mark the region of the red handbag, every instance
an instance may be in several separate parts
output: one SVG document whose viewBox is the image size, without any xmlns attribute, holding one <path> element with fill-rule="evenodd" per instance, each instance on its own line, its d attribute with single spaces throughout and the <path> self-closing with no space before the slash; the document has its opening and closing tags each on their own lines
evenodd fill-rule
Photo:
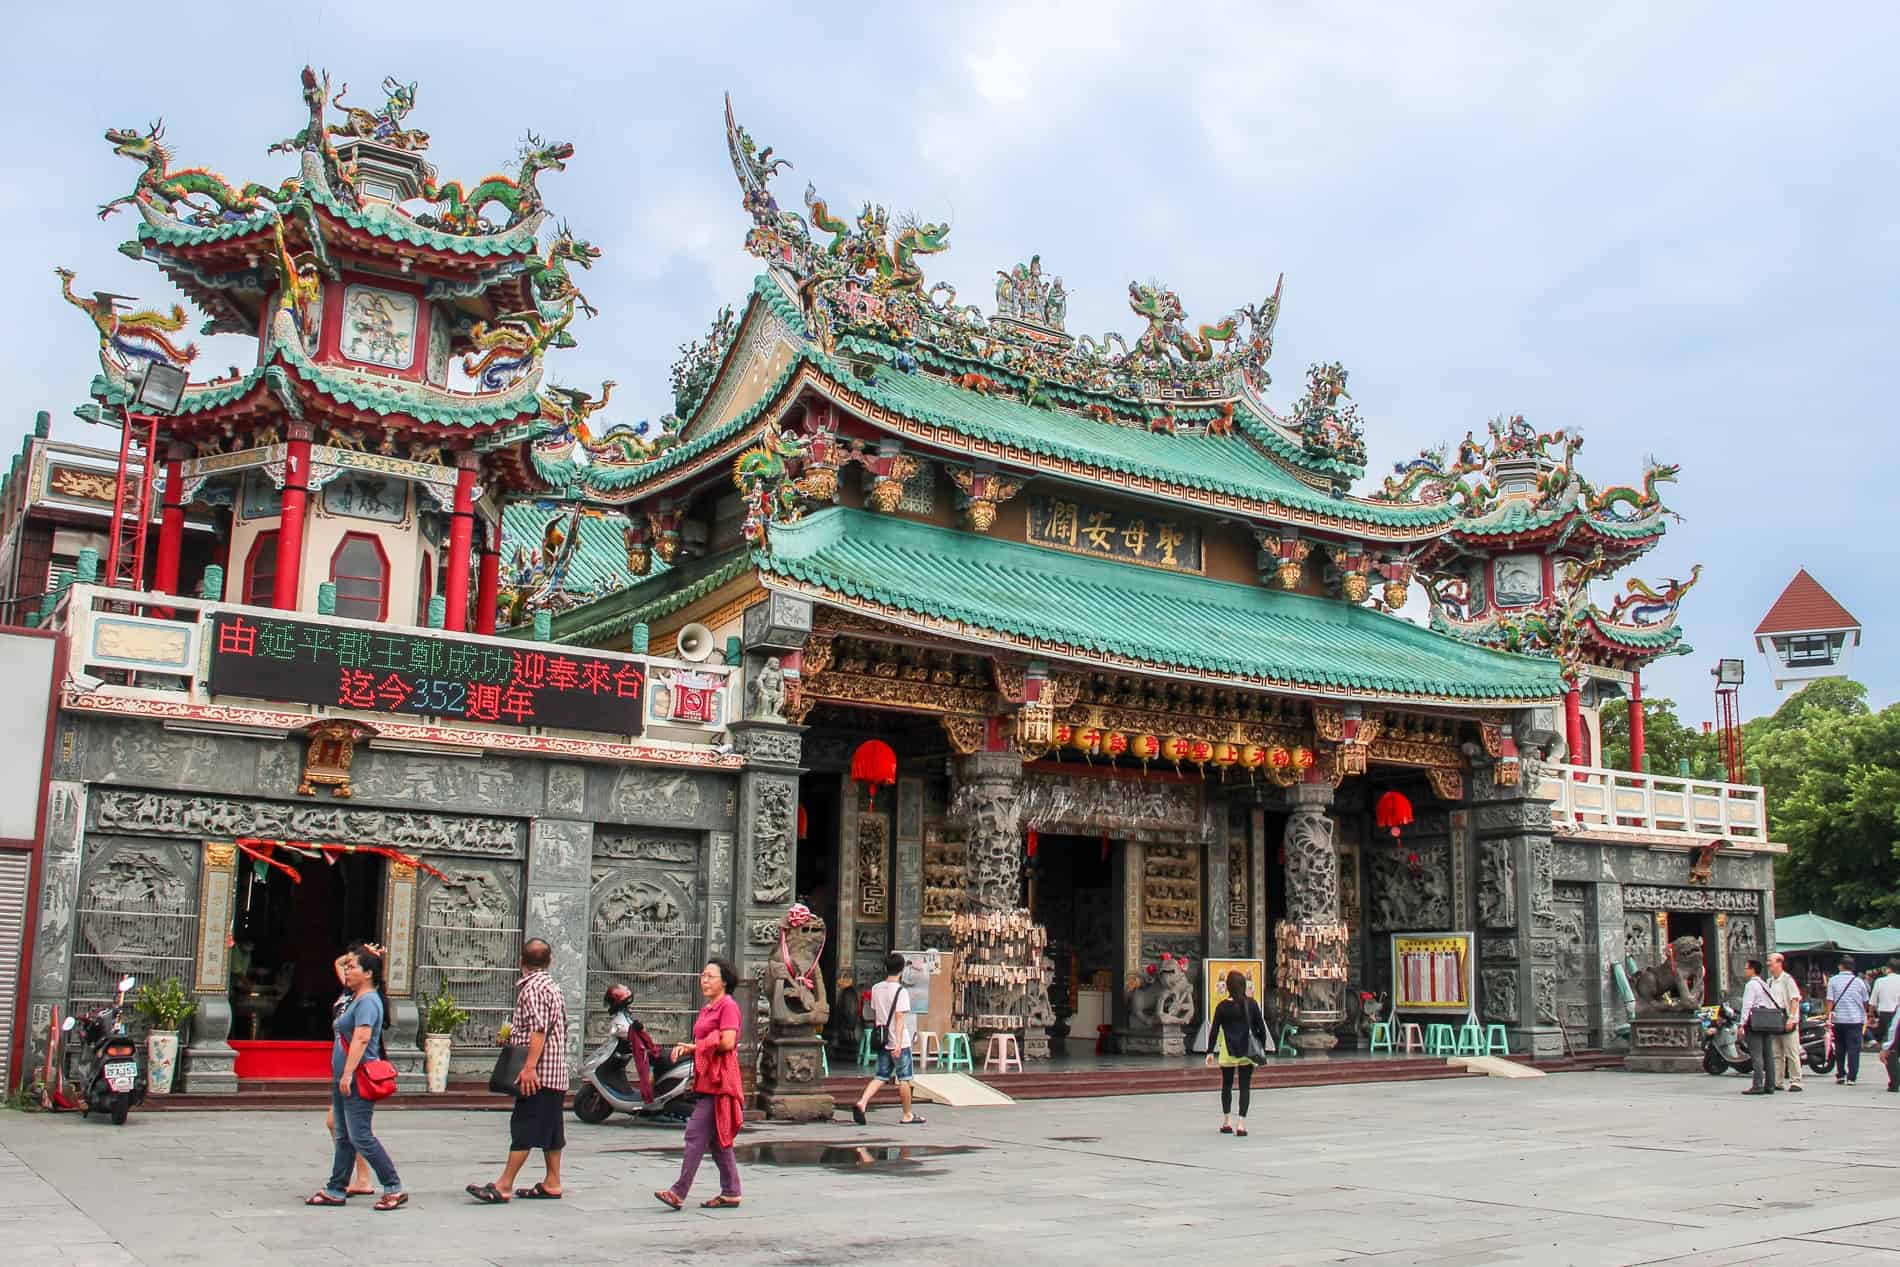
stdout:
<svg viewBox="0 0 1900 1267">
<path fill-rule="evenodd" d="M 357 1070 L 354 1085 L 355 1093 L 364 1100 L 376 1101 L 391 1097 L 396 1091 L 397 1073 L 393 1064 L 385 1059 L 363 1060 Z"/>
</svg>

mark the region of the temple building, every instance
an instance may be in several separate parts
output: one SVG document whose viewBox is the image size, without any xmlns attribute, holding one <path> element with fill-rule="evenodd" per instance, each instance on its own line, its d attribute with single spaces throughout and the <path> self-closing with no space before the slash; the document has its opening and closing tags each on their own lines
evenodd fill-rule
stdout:
<svg viewBox="0 0 1900 1267">
<path fill-rule="evenodd" d="M 1654 776 L 1602 767 L 1596 708 L 1682 646 L 1676 608 L 1693 581 L 1631 582 L 1606 610 L 1590 596 L 1663 536 L 1665 465 L 1632 486 L 1595 487 L 1575 468 L 1580 436 L 1500 419 L 1456 453 L 1426 452 L 1366 494 L 1364 429 L 1342 365 L 1316 363 L 1277 409 L 1269 367 L 1283 287 L 1201 323 L 1161 284 L 1130 284 L 1131 334 L 1072 332 L 1067 285 L 1036 257 L 998 272 L 989 312 L 925 275 L 950 226 L 833 207 L 808 186 L 801 211 L 780 206 L 772 184 L 788 164 L 725 117 L 756 282 L 674 366 L 672 410 L 653 424 L 597 424 L 610 396 L 548 384 L 543 361 L 592 310 L 574 277 L 600 254 L 544 211 L 536 177 L 561 170 L 573 147 L 530 138 L 514 176 L 440 183 L 408 118 L 417 89 L 391 78 L 383 107 L 328 120 L 329 80 L 306 69 L 297 175 L 270 186 L 173 171 L 160 129 L 107 134 L 142 169 L 128 254 L 153 262 L 224 330 L 255 335 L 258 358 L 152 409 L 149 365 L 192 367 L 182 316 L 91 301 L 103 363 L 87 416 L 124 429 L 131 468 L 162 472 L 154 566 L 128 569 L 117 533 L 40 605 L 70 652 L 56 717 L 28 1035 L 123 971 L 183 978 L 198 1000 L 183 1067 L 193 1089 L 232 1090 L 303 1060 L 336 946 L 369 930 L 388 939 L 404 1061 L 415 1062 L 419 1004 L 444 987 L 475 1011 L 467 1073 L 501 1018 L 521 938 L 547 936 L 577 1019 L 608 981 L 625 979 L 662 1035 L 691 1013 L 693 968 L 717 952 L 769 987 L 796 900 L 823 920 L 822 975 L 833 988 L 870 980 L 888 951 L 942 951 L 955 1024 L 1045 1057 L 1064 1034 L 1107 1034 L 1127 1052 L 1175 1053 L 1210 1003 L 1203 973 L 1220 960 L 1250 964 L 1268 1005 L 1313 1053 L 1355 1040 L 1367 996 L 1416 1000 L 1430 955 L 1450 964 L 1426 1006 L 1500 1025 L 1520 1054 L 1617 1045 L 1628 1024 L 1609 967 L 1694 936 L 1723 994 L 1773 918 L 1772 853 L 1759 790 Z M 782 1055 L 763 1072 L 768 1094 L 813 1081 L 818 1061 Z M 1429 625 L 1398 616 L 1413 591 L 1429 598 Z"/>
</svg>

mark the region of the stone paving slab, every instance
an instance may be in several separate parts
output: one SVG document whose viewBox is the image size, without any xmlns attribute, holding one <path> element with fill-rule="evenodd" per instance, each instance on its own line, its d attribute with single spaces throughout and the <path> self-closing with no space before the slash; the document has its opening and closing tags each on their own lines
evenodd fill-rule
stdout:
<svg viewBox="0 0 1900 1267">
<path fill-rule="evenodd" d="M 1900 1262 L 1900 1163 L 1889 1147 L 1900 1103 L 1869 1088 L 1813 1085 L 1806 1095 L 1741 1100 L 1739 1079 L 1605 1074 L 1282 1089 L 1256 1096 L 1249 1140 L 1217 1135 L 1217 1101 L 1209 1095 L 1037 1101 L 1005 1109 L 932 1108 L 929 1127 L 898 1128 L 894 1111 L 875 1115 L 871 1125 L 761 1125 L 741 1142 L 857 1146 L 847 1165 L 745 1166 L 746 1205 L 736 1212 L 666 1211 L 649 1195 L 676 1172 L 678 1131 L 619 1120 L 596 1128 L 570 1122 L 566 1201 L 487 1208 L 468 1202 L 461 1185 L 496 1177 L 506 1120 L 486 1113 L 383 1114 L 378 1126 L 413 1196 L 403 1212 L 306 1209 L 297 1203 L 321 1182 L 330 1155 L 319 1112 L 138 1114 L 123 1129 L 62 1115 L 0 1113 L 0 1259 L 30 1263 L 388 1265 L 681 1262 L 715 1252 L 723 1264 L 1100 1264 L 1106 1261 L 1417 1265 L 1791 1264 Z M 975 1152 L 883 1160 L 882 1149 L 958 1144 Z M 698 1197 L 716 1190 L 709 1164 Z"/>
</svg>

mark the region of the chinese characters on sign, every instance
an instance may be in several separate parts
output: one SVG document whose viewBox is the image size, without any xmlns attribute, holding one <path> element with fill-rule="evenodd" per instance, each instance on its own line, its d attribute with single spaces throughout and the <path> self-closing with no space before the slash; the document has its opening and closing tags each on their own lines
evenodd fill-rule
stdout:
<svg viewBox="0 0 1900 1267">
<path fill-rule="evenodd" d="M 1398 1011 L 1469 1012 L 1473 1006 L 1474 935 L 1467 931 L 1399 935 L 1392 938 L 1394 1001 Z"/>
<path fill-rule="evenodd" d="M 1176 570 L 1198 572 L 1203 569 L 1201 533 L 1197 527 L 1183 519 L 1141 511 L 1112 511 L 1074 500 L 1038 495 L 1030 497 L 1028 542 L 1070 551 Z"/>
<path fill-rule="evenodd" d="M 634 659 L 354 627 L 316 624 L 220 612 L 213 616 L 210 692 L 384 713 L 400 713 L 520 726 L 548 726 L 624 734 L 641 734 L 640 702 L 645 681 L 644 663 Z"/>
</svg>

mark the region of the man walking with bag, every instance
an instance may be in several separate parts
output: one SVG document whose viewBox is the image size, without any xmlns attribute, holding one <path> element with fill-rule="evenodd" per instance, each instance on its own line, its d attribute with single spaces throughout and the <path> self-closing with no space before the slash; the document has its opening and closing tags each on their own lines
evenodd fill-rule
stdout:
<svg viewBox="0 0 1900 1267">
<path fill-rule="evenodd" d="M 1854 959 L 1843 955 L 1836 975 L 1829 979 L 1826 991 L 1827 1005 L 1827 1022 L 1831 1027 L 1835 1048 L 1836 1085 L 1856 1083 L 1867 1018 L 1869 988 L 1865 980 L 1856 972 Z"/>
<path fill-rule="evenodd" d="M 526 1050 L 524 1058 L 506 1050 L 503 1057 L 522 1060 L 513 1084 L 516 1098 L 510 1120 L 511 1146 L 500 1179 L 487 1185 L 468 1184 L 465 1190 L 483 1204 L 504 1203 L 514 1198 L 561 1200 L 561 1154 L 565 1144 L 563 1107 L 568 1084 L 568 1027 L 564 997 L 549 973 L 553 954 L 547 941 L 536 937 L 523 944 L 515 1008 L 506 1042 L 507 1048 Z M 543 1150 L 547 1177 L 530 1188 L 513 1189 L 515 1179 L 535 1147 Z"/>
<path fill-rule="evenodd" d="M 885 959 L 886 979 L 871 988 L 872 1040 L 877 1060 L 876 1073 L 853 1106 L 853 1118 L 858 1125 L 866 1125 L 866 1108 L 885 1082 L 895 1080 L 902 1107 L 901 1124 L 923 1124 L 926 1119 L 914 1113 L 912 1105 L 912 1054 L 913 1018 L 910 992 L 900 981 L 906 962 L 901 954 L 891 953 Z"/>
<path fill-rule="evenodd" d="M 1776 1073 L 1773 1061 L 1773 1041 L 1785 1026 L 1786 1016 L 1776 1005 L 1761 975 L 1761 963 L 1750 958 L 1745 965 L 1746 986 L 1741 1003 L 1742 1026 L 1753 1065 L 1753 1077 L 1751 1088 L 1741 1093 L 1747 1095 L 1772 1094 L 1776 1089 Z"/>
</svg>

